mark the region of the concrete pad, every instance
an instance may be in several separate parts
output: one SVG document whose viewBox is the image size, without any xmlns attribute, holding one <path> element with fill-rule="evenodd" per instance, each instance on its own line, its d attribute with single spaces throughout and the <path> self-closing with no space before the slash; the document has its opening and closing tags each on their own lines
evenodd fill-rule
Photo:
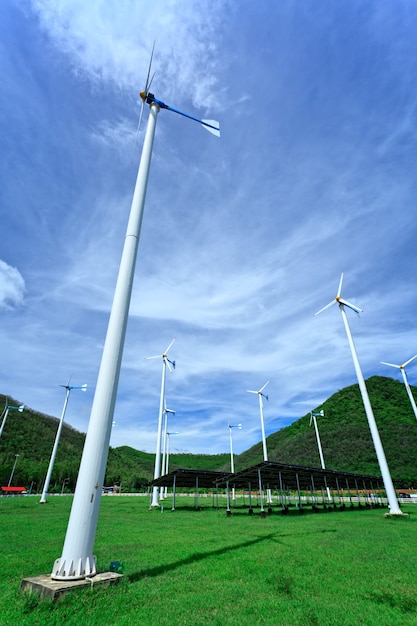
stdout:
<svg viewBox="0 0 417 626">
<path fill-rule="evenodd" d="M 91 588 L 100 585 L 107 585 L 118 584 L 124 575 L 114 572 L 97 573 L 94 577 L 85 579 L 68 581 L 57 580 L 53 580 L 50 575 L 41 575 L 36 577 L 26 578 L 22 580 L 20 592 L 38 593 L 40 597 L 52 600 L 56 600 L 61 596 L 75 589 L 86 588 Z"/>
</svg>

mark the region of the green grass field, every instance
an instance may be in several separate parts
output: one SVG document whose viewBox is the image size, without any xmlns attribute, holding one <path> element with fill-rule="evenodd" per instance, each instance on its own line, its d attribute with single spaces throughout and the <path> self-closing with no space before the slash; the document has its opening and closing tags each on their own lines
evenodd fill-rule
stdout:
<svg viewBox="0 0 417 626">
<path fill-rule="evenodd" d="M 66 624 L 71 625 L 237 625 L 356 625 L 395 626 L 417 624 L 417 560 L 415 544 L 417 533 L 417 504 L 402 507 L 411 517 L 400 519 L 385 519 L 383 509 L 335 511 L 327 513 L 281 516 L 278 511 L 263 519 L 256 513 L 250 517 L 245 509 L 235 509 L 231 517 L 226 516 L 225 509 L 212 509 L 210 499 L 202 499 L 199 511 L 193 510 L 194 498 L 177 498 L 177 510 L 173 513 L 168 502 L 163 510 L 148 511 L 148 497 L 103 497 L 95 546 L 98 569 L 107 571 L 112 560 L 124 561 L 124 577 L 120 585 L 74 591 L 54 603 L 19 591 L 22 578 L 49 573 L 55 559 L 61 555 L 72 497 L 51 497 L 47 505 L 39 506 L 37 497 L 0 498 L 1 596 L 0 624 L 9 626 Z"/>
</svg>

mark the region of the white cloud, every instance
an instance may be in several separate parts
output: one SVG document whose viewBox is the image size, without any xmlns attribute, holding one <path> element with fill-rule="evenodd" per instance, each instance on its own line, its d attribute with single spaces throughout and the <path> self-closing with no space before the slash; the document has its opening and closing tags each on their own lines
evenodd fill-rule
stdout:
<svg viewBox="0 0 417 626">
<path fill-rule="evenodd" d="M 175 94 L 181 99 L 186 95 L 198 107 L 211 107 L 215 104 L 216 68 L 218 61 L 217 46 L 229 8 L 228 0 L 191 0 L 184 2 L 177 0 L 164 0 L 156 4 L 125 0 L 121 3 L 108 2 L 104 0 L 92 0 L 86 3 L 82 0 L 56 0 L 52 3 L 48 0 L 32 0 L 32 8 L 56 47 L 70 58 L 75 72 L 85 75 L 93 82 L 109 82 L 122 89 L 131 89 L 136 85 L 143 88 L 153 43 L 156 39 L 156 45 L 153 70 L 156 74 L 153 86 L 161 86 L 165 97 L 169 98 Z"/>
<path fill-rule="evenodd" d="M 24 296 L 26 289 L 24 280 L 18 269 L 9 265 L 4 261 L 0 260 L 0 308 L 7 309 L 12 309 L 22 305 L 24 301 Z"/>
</svg>

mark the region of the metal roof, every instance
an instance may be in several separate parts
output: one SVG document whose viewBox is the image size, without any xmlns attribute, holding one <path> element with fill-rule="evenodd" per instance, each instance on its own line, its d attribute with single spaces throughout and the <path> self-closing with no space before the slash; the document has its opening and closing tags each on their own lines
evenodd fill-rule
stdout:
<svg viewBox="0 0 417 626">
<path fill-rule="evenodd" d="M 175 479 L 175 487 L 184 487 L 213 488 L 217 481 L 231 475 L 230 473 L 215 471 L 179 468 L 152 481 L 150 484 L 156 486 L 172 487 Z"/>
<path fill-rule="evenodd" d="M 175 487 L 202 488 L 226 488 L 227 480 L 230 486 L 241 488 L 248 488 L 249 483 L 254 490 L 258 488 L 260 474 L 263 487 L 269 488 L 297 490 L 298 486 L 303 490 L 313 488 L 317 490 L 329 488 L 336 489 L 338 482 L 340 490 L 348 487 L 355 490 L 356 483 L 359 489 L 368 489 L 377 487 L 378 483 L 382 483 L 382 478 L 378 476 L 367 475 L 329 469 L 324 469 L 269 461 L 265 461 L 234 474 L 224 472 L 179 468 L 149 483 L 154 486 L 161 486 L 172 487 L 175 481 Z"/>
<path fill-rule="evenodd" d="M 232 476 L 229 475 L 229 485 L 246 488 L 250 485 L 256 489 L 259 481 L 260 474 L 263 486 L 270 488 L 297 490 L 298 486 L 303 490 L 313 488 L 317 490 L 328 488 L 337 489 L 338 482 L 340 490 L 348 487 L 355 489 L 357 483 L 359 489 L 367 488 L 376 487 L 378 483 L 382 483 L 382 477 L 335 470 L 318 468 L 269 461 L 265 461 L 245 469 Z M 227 476 L 215 481 L 219 487 L 226 487 Z"/>
</svg>

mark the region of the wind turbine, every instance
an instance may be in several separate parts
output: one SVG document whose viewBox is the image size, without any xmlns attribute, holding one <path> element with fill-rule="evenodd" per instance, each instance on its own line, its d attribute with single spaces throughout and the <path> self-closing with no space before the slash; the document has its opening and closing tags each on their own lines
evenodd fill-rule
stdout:
<svg viewBox="0 0 417 626">
<path fill-rule="evenodd" d="M 397 365 L 390 363 L 384 362 L 380 362 L 383 364 L 400 369 L 406 389 L 416 418 L 417 420 L 417 407 L 413 396 L 411 390 L 406 374 L 405 367 L 415 359 L 417 358 L 417 354 L 411 358 L 402 365 Z"/>
<path fill-rule="evenodd" d="M 267 448 L 266 443 L 264 422 L 263 409 L 263 403 L 262 398 L 264 398 L 268 401 L 269 398 L 268 395 L 263 394 L 263 391 L 269 383 L 268 381 L 257 391 L 247 390 L 247 392 L 257 394 L 259 399 L 259 403 L 261 423 L 262 436 L 263 450 L 264 461 L 268 460 Z M 271 491 L 268 487 L 267 492 L 267 500 L 268 504 L 272 504 L 272 496 Z"/>
<path fill-rule="evenodd" d="M 1 417 L 2 417 L 2 421 L 0 429 L 0 438 L 2 435 L 3 431 L 8 415 L 10 409 L 19 411 L 20 413 L 23 412 L 25 405 L 14 406 L 10 405 L 7 404 L 7 398 L 6 401 L 6 405 Z"/>
<path fill-rule="evenodd" d="M 391 515 L 403 515 L 398 503 L 394 487 L 388 466 L 380 437 L 366 387 L 353 340 L 345 310 L 345 306 L 358 314 L 363 311 L 359 307 L 349 302 L 341 297 L 341 292 L 344 273 L 342 273 L 336 298 L 313 315 L 317 315 L 335 304 L 338 304 L 344 324 L 350 348 L 366 414 L 372 437 L 378 461 L 386 492 Z"/>
<path fill-rule="evenodd" d="M 310 427 L 313 420 L 316 436 L 318 447 L 321 464 L 322 469 L 325 469 L 325 465 L 319 433 L 317 421 L 316 417 L 324 417 L 324 410 L 317 412 L 311 412 L 310 421 Z M 331 500 L 331 496 L 329 487 L 327 487 L 327 492 L 329 501 Z"/>
<path fill-rule="evenodd" d="M 143 102 L 149 104 L 150 110 L 129 218 L 123 250 L 97 382 L 76 488 L 61 557 L 56 559 L 52 571 L 51 578 L 57 580 L 74 580 L 96 575 L 96 558 L 93 554 L 103 484 L 106 466 L 123 351 L 139 240 L 140 236 L 157 116 L 162 106 L 149 91 L 150 65 L 147 80 L 141 96 Z M 218 125 L 207 125 L 206 120 L 197 120 L 206 128 L 216 127 L 220 133 Z"/>
<path fill-rule="evenodd" d="M 257 394 L 259 399 L 260 417 L 261 423 L 263 450 L 264 461 L 267 461 L 268 459 L 265 435 L 264 419 L 263 412 L 263 403 L 262 398 L 265 398 L 268 402 L 268 395 L 262 394 L 263 391 L 269 383 L 268 381 L 257 391 L 247 390 L 247 392 Z"/>
<path fill-rule="evenodd" d="M 82 386 L 70 386 L 68 381 L 68 385 L 59 385 L 66 389 L 66 393 L 63 407 L 58 427 L 52 452 L 47 473 L 45 480 L 42 494 L 39 503 L 42 504 L 46 503 L 46 499 L 48 491 L 53 468 L 58 447 L 60 437 L 62 429 L 67 406 L 70 394 L 72 389 L 81 389 L 84 393 L 87 389 L 87 384 L 83 384 Z"/>
<path fill-rule="evenodd" d="M 324 417 L 324 411 L 322 410 L 318 412 L 313 412 L 313 410 L 310 414 L 310 427 L 312 422 L 313 422 L 315 429 L 316 437 L 318 445 L 319 453 L 321 464 L 322 469 L 325 469 L 325 465 L 324 460 L 321 443 L 319 433 L 316 417 Z"/>
<path fill-rule="evenodd" d="M 230 447 L 231 463 L 231 473 L 234 474 L 234 460 L 233 451 L 232 432 L 232 428 L 236 428 L 240 430 L 242 428 L 242 424 L 232 425 L 230 423 L 228 424 L 229 432 Z M 235 501 L 236 499 L 235 490 L 235 486 L 233 486 L 232 491 L 232 500 Z"/>
<path fill-rule="evenodd" d="M 175 367 L 175 361 L 170 361 L 167 356 L 167 354 L 175 341 L 175 337 L 168 346 L 163 354 L 145 358 L 150 359 L 162 358 L 162 375 L 158 423 L 157 443 L 156 448 L 155 460 L 154 479 L 160 478 L 161 473 L 161 450 L 162 430 L 163 416 L 165 412 L 165 388 L 166 370 L 167 366 L 171 373 Z M 159 488 L 160 487 L 154 486 L 152 498 L 151 507 L 155 507 L 159 506 L 158 502 Z"/>
</svg>

